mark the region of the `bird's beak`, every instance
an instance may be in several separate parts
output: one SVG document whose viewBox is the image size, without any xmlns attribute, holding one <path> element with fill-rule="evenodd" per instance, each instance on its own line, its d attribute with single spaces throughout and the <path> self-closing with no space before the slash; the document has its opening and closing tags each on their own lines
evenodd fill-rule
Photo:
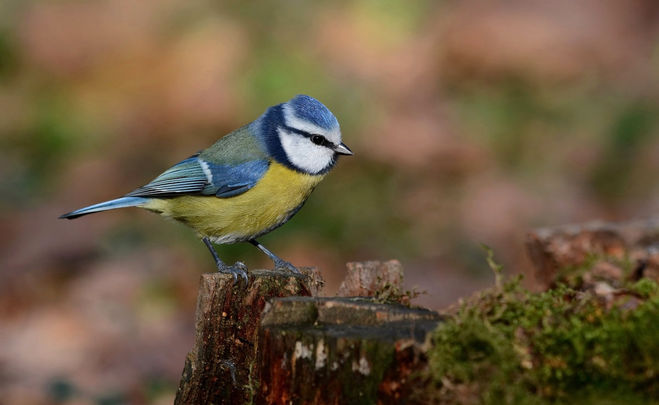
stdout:
<svg viewBox="0 0 659 405">
<path fill-rule="evenodd" d="M 340 143 L 342 144 L 337 145 L 334 149 L 335 152 L 342 155 L 353 155 L 353 153 L 344 143 Z"/>
</svg>

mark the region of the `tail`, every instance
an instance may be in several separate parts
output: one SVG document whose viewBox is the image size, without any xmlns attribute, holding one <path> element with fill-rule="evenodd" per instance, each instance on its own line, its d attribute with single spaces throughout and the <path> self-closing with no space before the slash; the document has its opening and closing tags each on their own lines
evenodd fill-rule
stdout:
<svg viewBox="0 0 659 405">
<path fill-rule="evenodd" d="M 124 197 L 100 203 L 83 208 L 64 214 L 59 217 L 61 219 L 74 219 L 87 214 L 127 207 L 138 207 L 144 205 L 148 200 L 147 198 L 135 197 Z"/>
</svg>

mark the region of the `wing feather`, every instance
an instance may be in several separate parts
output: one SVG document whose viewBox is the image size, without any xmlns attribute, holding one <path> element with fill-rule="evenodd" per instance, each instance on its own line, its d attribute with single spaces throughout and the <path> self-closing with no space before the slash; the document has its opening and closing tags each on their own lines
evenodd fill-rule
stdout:
<svg viewBox="0 0 659 405">
<path fill-rule="evenodd" d="M 132 197 L 156 197 L 160 198 L 173 197 L 187 194 L 206 195 L 215 195 L 221 198 L 226 198 L 235 196 L 245 192 L 255 186 L 268 169 L 270 160 L 254 133 L 257 129 L 256 124 L 245 126 L 236 130 L 222 138 L 209 148 L 186 159 L 171 167 L 149 183 L 125 195 Z"/>
<path fill-rule="evenodd" d="M 269 166 L 269 161 L 264 159 L 235 164 L 220 164 L 212 163 L 200 158 L 198 154 L 180 162 L 164 172 L 151 182 L 125 195 L 132 197 L 156 197 L 161 198 L 178 196 L 187 194 L 214 195 L 221 198 L 227 198 L 242 194 L 254 186 L 267 170 Z"/>
</svg>

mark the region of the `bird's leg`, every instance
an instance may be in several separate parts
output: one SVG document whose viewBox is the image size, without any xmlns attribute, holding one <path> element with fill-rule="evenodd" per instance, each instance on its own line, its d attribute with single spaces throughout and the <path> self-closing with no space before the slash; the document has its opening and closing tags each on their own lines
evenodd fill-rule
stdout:
<svg viewBox="0 0 659 405">
<path fill-rule="evenodd" d="M 248 241 L 255 246 L 263 252 L 272 259 L 275 265 L 275 269 L 282 269 L 290 271 L 297 274 L 301 274 L 299 270 L 295 266 L 288 262 L 280 258 L 273 253 L 264 246 L 254 239 Z"/>
<path fill-rule="evenodd" d="M 213 247 L 212 243 L 207 237 L 203 237 L 202 240 L 207 247 L 211 253 L 214 259 L 219 272 L 227 274 L 231 274 L 234 278 L 234 283 L 238 281 L 238 276 L 242 277 L 245 281 L 247 285 L 248 282 L 248 277 L 246 272 L 247 268 L 242 262 L 237 262 L 232 266 L 225 264 L 219 257 L 217 253 Z"/>
</svg>

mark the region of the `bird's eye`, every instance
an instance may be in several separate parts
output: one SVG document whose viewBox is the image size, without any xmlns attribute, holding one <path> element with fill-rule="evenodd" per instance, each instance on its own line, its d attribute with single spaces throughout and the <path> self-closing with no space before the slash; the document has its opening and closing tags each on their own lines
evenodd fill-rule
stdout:
<svg viewBox="0 0 659 405">
<path fill-rule="evenodd" d="M 326 140 L 323 136 L 319 135 L 312 135 L 310 138 L 310 139 L 314 144 L 319 145 L 325 145 L 327 141 Z"/>
</svg>

